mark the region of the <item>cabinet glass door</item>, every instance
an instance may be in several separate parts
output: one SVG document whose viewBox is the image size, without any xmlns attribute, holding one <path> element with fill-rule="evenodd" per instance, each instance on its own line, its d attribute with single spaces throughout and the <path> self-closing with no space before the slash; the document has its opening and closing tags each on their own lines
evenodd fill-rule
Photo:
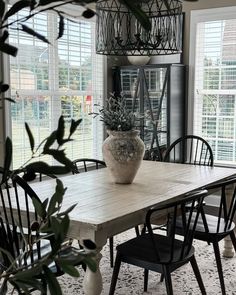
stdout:
<svg viewBox="0 0 236 295">
<path fill-rule="evenodd" d="M 167 139 L 166 131 L 167 133 L 167 78 L 168 70 L 166 67 L 154 68 L 141 68 L 127 69 L 121 69 L 120 74 L 121 92 L 126 99 L 127 108 L 136 112 L 140 115 L 137 121 L 137 128 L 140 129 L 140 136 L 144 141 L 146 150 L 152 152 L 156 153 L 156 157 L 160 158 L 160 149 L 166 147 Z"/>
</svg>

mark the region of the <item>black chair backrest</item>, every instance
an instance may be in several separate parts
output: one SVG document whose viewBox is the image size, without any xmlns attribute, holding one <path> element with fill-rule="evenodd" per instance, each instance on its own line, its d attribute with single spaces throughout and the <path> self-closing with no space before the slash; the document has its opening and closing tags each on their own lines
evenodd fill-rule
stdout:
<svg viewBox="0 0 236 295">
<path fill-rule="evenodd" d="M 26 251 L 27 247 L 31 243 L 33 239 L 38 238 L 37 232 L 31 227 L 36 225 L 38 218 L 33 206 L 32 199 L 40 200 L 36 194 L 26 182 L 20 176 L 14 176 L 12 180 L 12 188 L 1 186 L 0 191 L 0 247 L 8 251 L 14 259 Z M 40 245 L 41 241 L 35 243 L 35 246 L 30 256 L 31 257 L 24 256 L 23 260 L 23 264 L 26 265 L 33 262 L 41 257 Z M 4 266 L 7 267 L 12 263 L 7 255 L 3 254 Z M 24 198 L 19 199 L 19 191 L 23 194 Z M 24 216 L 22 213 L 24 210 Z"/>
<path fill-rule="evenodd" d="M 86 172 L 90 170 L 103 168 L 107 166 L 106 165 L 105 162 L 100 160 L 89 158 L 81 158 L 73 161 L 73 163 L 75 166 L 75 173 Z"/>
<path fill-rule="evenodd" d="M 191 249 L 195 230 L 202 205 L 203 199 L 207 194 L 207 190 L 203 190 L 189 193 L 184 196 L 179 200 L 175 201 L 171 201 L 164 205 L 160 205 L 153 208 L 148 211 L 146 217 L 146 225 L 153 245 L 153 249 L 156 256 L 156 262 L 166 264 L 178 262 L 183 260 L 189 253 Z M 163 249 L 163 244 L 161 241 L 161 236 L 164 231 L 160 231 L 159 238 L 154 238 L 154 234 L 152 226 L 152 219 L 163 215 L 163 210 L 168 212 L 168 239 L 164 240 L 168 242 L 164 245 L 165 249 L 165 254 L 160 255 L 160 250 L 158 246 L 162 244 L 162 251 Z M 176 222 L 180 215 L 184 229 L 183 240 L 182 243 L 177 236 L 176 229 Z M 189 208 L 190 209 L 186 210 L 186 205 L 188 204 Z M 196 208 L 196 202 L 198 205 Z"/>
<path fill-rule="evenodd" d="M 205 221 L 207 220 L 206 217 L 203 206 L 202 209 L 201 215 L 204 222 L 206 232 L 209 232 L 209 228 L 211 233 L 220 233 L 225 232 L 231 229 L 232 229 L 234 219 L 236 210 L 236 176 L 230 178 L 223 181 L 218 182 L 218 183 L 207 187 L 208 190 L 220 190 L 221 194 L 220 195 L 220 200 L 218 208 L 217 219 L 217 223 L 215 229 L 211 226 L 208 227 L 208 225 Z"/>
<path fill-rule="evenodd" d="M 181 163 L 197 165 L 213 166 L 213 153 L 211 148 L 208 142 L 202 138 L 198 136 L 194 135 L 188 135 L 183 137 L 182 137 L 173 142 L 170 146 L 166 151 L 164 157 L 164 161 L 167 162 Z"/>
</svg>

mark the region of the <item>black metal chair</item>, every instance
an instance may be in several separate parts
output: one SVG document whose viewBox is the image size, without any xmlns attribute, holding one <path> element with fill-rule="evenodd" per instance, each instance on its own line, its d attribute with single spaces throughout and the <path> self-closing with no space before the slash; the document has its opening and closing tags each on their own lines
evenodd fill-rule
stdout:
<svg viewBox="0 0 236 295">
<path fill-rule="evenodd" d="M 185 195 L 179 201 L 170 201 L 166 204 L 158 206 L 148 211 L 146 217 L 146 224 L 148 229 L 148 233 L 144 233 L 137 237 L 117 246 L 117 254 L 112 278 L 109 295 L 114 295 L 117 280 L 121 263 L 123 262 L 144 268 L 144 291 L 147 291 L 148 281 L 148 274 L 149 270 L 155 271 L 164 275 L 167 293 L 168 295 L 172 295 L 173 293 L 171 278 L 171 273 L 186 263 L 190 262 L 198 282 L 202 294 L 206 294 L 206 293 L 194 254 L 194 248 L 192 244 L 195 228 L 203 199 L 207 193 L 206 189 L 205 191 L 200 191 Z M 168 233 L 168 235 L 163 235 L 164 232 L 154 233 L 152 228 L 151 219 L 159 216 L 163 210 L 167 210 L 169 218 L 171 221 Z M 184 224 L 184 238 L 182 241 L 176 237 L 175 226 L 176 220 L 180 213 L 183 225 Z M 197 201 L 198 204 L 197 214 L 193 214 L 194 205 Z M 190 211 L 185 211 L 185 204 L 191 204 Z"/>
<path fill-rule="evenodd" d="M 221 286 L 222 294 L 226 295 L 222 266 L 221 262 L 219 246 L 219 242 L 227 236 L 230 236 L 232 242 L 236 252 L 236 240 L 234 231 L 235 225 L 233 221 L 235 215 L 236 207 L 236 187 L 234 187 L 231 200 L 227 206 L 226 193 L 226 186 L 236 186 L 236 176 L 233 178 L 231 178 L 222 182 L 218 182 L 217 184 L 206 187 L 210 190 L 221 189 L 220 201 L 218 208 L 218 213 L 214 216 L 209 214 L 205 214 L 205 207 L 202 207 L 201 214 L 199 217 L 195 232 L 194 238 L 200 240 L 212 243 L 214 250 L 218 272 Z M 183 227 L 181 219 L 177 219 L 176 230 L 178 233 L 183 235 Z"/>
<path fill-rule="evenodd" d="M 166 150 L 163 161 L 168 162 L 189 164 L 198 165 L 213 166 L 214 162 L 213 153 L 211 147 L 207 141 L 200 137 L 195 135 L 187 135 L 180 138 L 173 142 L 167 150 Z"/>
<path fill-rule="evenodd" d="M 35 228 L 37 226 L 39 219 L 35 210 L 32 210 L 33 206 L 32 199 L 40 200 L 39 198 L 29 185 L 21 177 L 16 175 L 12 180 L 12 188 L 4 187 L 2 183 L 0 187 L 0 200 L 1 204 L 0 211 L 0 248 L 9 252 L 8 256 L 5 252 L 1 251 L 1 255 L 0 272 L 2 272 L 8 268 L 12 264 L 11 259 L 15 259 L 21 255 L 23 258 L 20 265 L 18 260 L 18 264 L 19 268 L 23 266 L 27 267 L 41 259 L 52 250 L 50 238 L 41 236 Z M 59 255 L 63 258 L 70 258 L 75 259 L 75 253 L 80 250 L 70 246 L 68 246 L 60 251 Z M 53 262 L 50 266 L 50 270 L 57 276 L 63 275 L 64 273 L 58 265 Z M 39 240 L 34 245 L 33 250 L 28 256 L 28 245 L 32 245 L 33 238 Z M 24 191 L 24 200 L 19 200 L 19 190 Z M 46 280 L 43 273 L 36 277 L 42 280 L 46 285 Z M 12 258 L 9 260 L 10 255 Z M 25 251 L 26 255 L 23 254 Z"/>
</svg>

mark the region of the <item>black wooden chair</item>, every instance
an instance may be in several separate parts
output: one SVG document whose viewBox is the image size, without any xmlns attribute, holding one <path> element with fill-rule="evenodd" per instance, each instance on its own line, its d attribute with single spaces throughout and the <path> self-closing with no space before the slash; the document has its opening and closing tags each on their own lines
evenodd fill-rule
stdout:
<svg viewBox="0 0 236 295">
<path fill-rule="evenodd" d="M 195 135 L 187 135 L 180 138 L 173 142 L 170 146 L 165 152 L 163 160 L 164 162 L 168 162 L 186 164 L 195 165 L 214 166 L 214 158 L 213 153 L 211 147 L 207 141 L 200 137 Z"/>
<path fill-rule="evenodd" d="M 106 167 L 106 166 L 105 162 L 97 159 L 87 158 L 81 158 L 73 161 L 74 167 L 75 167 L 73 171 L 71 172 L 74 173 L 87 172 L 91 170 L 98 169 Z"/>
<path fill-rule="evenodd" d="M 2 272 L 8 268 L 12 263 L 12 259 L 16 259 L 19 255 L 24 256 L 20 264 L 18 263 L 19 268 L 23 266 L 27 267 L 41 259 L 51 251 L 51 245 L 50 238 L 43 239 L 41 235 L 39 239 L 39 234 L 35 228 L 39 219 L 37 213 L 32 209 L 33 208 L 32 198 L 39 200 L 39 198 L 29 185 L 19 176 L 14 176 L 12 180 L 12 188 L 0 186 L 0 200 L 1 204 L 0 213 L 0 248 L 11 253 L 8 255 L 1 251 L 1 255 L 0 272 Z M 75 254 L 82 250 L 69 246 L 67 246 L 58 253 L 63 258 L 70 258 L 75 260 Z M 54 263 L 50 264 L 50 269 L 54 274 L 56 276 L 60 276 L 64 274 L 60 267 Z M 34 244 L 33 251 L 28 255 L 28 245 L 32 244 L 32 239 L 37 239 L 38 241 Z M 44 287 L 47 283 L 43 273 L 35 278 L 44 281 Z M 20 189 L 24 194 L 24 200 L 19 200 L 19 193 Z M 10 260 L 9 255 L 12 257 Z M 23 255 L 25 251 L 26 255 Z"/>
<path fill-rule="evenodd" d="M 185 195 L 181 200 L 170 201 L 166 204 L 158 206 L 148 211 L 146 217 L 146 224 L 148 229 L 148 233 L 144 233 L 137 237 L 117 246 L 117 254 L 112 278 L 109 295 L 114 295 L 117 280 L 121 263 L 123 262 L 144 268 L 144 291 L 147 291 L 148 281 L 148 274 L 149 270 L 155 271 L 164 275 L 167 293 L 169 295 L 173 294 L 171 278 L 171 273 L 183 265 L 190 262 L 198 282 L 202 294 L 206 294 L 206 293 L 198 267 L 194 255 L 194 248 L 192 244 L 195 228 L 203 199 L 207 193 L 206 189 L 205 191 L 200 191 Z M 167 232 L 160 231 L 154 234 L 151 223 L 151 219 L 160 216 L 162 210 L 167 210 L 171 223 L 167 236 L 162 234 Z M 176 220 L 180 213 L 184 226 L 185 232 L 183 241 L 176 237 L 175 226 Z M 199 205 L 197 210 L 197 214 L 193 214 L 194 205 L 197 201 Z M 191 204 L 190 211 L 185 211 L 185 204 Z"/>
<path fill-rule="evenodd" d="M 213 166 L 214 162 L 213 153 L 211 147 L 207 141 L 200 137 L 195 135 L 187 135 L 180 138 L 173 142 L 167 150 L 166 150 L 163 161 L 168 162 L 189 164 L 198 165 Z"/>
<path fill-rule="evenodd" d="M 216 184 L 211 186 L 208 186 L 207 189 L 212 190 L 221 190 L 220 200 L 218 208 L 218 213 L 214 216 L 209 214 L 205 214 L 205 207 L 202 207 L 201 213 L 199 217 L 195 232 L 194 238 L 200 240 L 212 243 L 214 250 L 218 272 L 221 286 L 222 294 L 226 295 L 222 266 L 221 262 L 219 246 L 219 242 L 227 236 L 230 236 L 232 242 L 236 252 L 236 240 L 234 231 L 235 225 L 233 221 L 235 215 L 236 207 L 236 187 L 233 188 L 231 201 L 227 205 L 226 194 L 226 190 L 227 186 L 236 186 L 236 175 L 235 177 Z M 176 230 L 178 233 L 183 235 L 183 227 L 181 219 L 177 219 Z"/>
</svg>

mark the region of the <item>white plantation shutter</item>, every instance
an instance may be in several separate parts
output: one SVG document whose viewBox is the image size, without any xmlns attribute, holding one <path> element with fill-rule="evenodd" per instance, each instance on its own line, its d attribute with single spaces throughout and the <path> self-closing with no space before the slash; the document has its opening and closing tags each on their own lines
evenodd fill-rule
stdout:
<svg viewBox="0 0 236 295">
<path fill-rule="evenodd" d="M 41 13 L 26 23 L 26 24 L 50 40 L 50 45 L 20 31 L 12 29 L 10 33 L 10 43 L 19 48 L 17 58 L 10 58 L 10 75 L 11 95 L 17 102 L 11 106 L 11 117 L 13 148 L 13 168 L 17 168 L 27 160 L 31 154 L 27 135 L 24 129 L 24 122 L 28 123 L 35 137 L 36 145 L 56 128 L 59 117 L 62 113 L 68 126 L 72 118 L 76 120 L 83 118 L 82 123 L 73 136 L 75 140 L 65 145 L 67 155 L 71 160 L 82 157 L 89 157 L 102 159 L 101 148 L 103 137 L 103 130 L 101 122 L 92 118 L 89 114 L 92 110 L 95 103 L 103 104 L 103 57 L 95 54 L 95 23 L 83 20 L 72 22 L 65 21 L 65 29 L 63 37 L 57 40 L 58 30 L 58 19 L 56 14 L 48 13 Z M 19 12 L 18 18 L 28 12 Z"/>
<path fill-rule="evenodd" d="M 236 15 L 236 7 L 223 9 L 225 10 L 213 9 L 214 13 L 209 13 L 209 10 L 196 12 L 193 13 L 193 22 L 195 22 L 196 35 L 195 44 L 194 77 L 193 98 L 193 133 L 202 137 L 208 141 L 213 149 L 215 162 L 217 164 L 236 164 Z"/>
</svg>

